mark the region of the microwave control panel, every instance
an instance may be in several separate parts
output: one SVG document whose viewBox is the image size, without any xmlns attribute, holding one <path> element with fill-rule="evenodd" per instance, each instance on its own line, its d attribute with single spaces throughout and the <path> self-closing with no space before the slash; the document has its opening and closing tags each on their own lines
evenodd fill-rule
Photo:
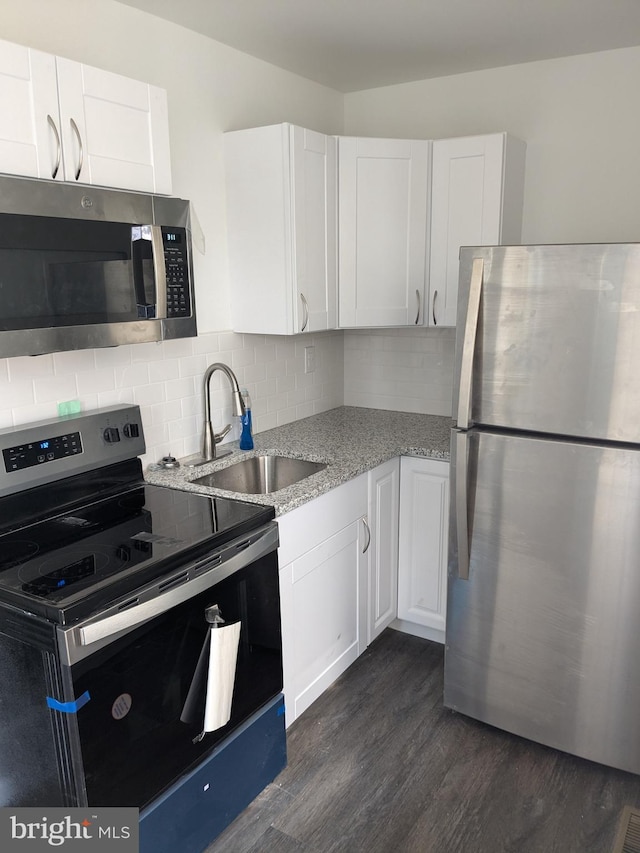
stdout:
<svg viewBox="0 0 640 853">
<path fill-rule="evenodd" d="M 167 291 L 167 317 L 172 318 L 187 317 L 191 316 L 191 297 L 189 283 L 188 261 L 186 232 L 184 228 L 161 227 L 165 260 Z"/>
</svg>

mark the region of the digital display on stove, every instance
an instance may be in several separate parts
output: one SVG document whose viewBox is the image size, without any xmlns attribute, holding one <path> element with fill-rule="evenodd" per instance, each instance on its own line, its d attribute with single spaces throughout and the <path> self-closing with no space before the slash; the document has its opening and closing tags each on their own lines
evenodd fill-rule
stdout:
<svg viewBox="0 0 640 853">
<path fill-rule="evenodd" d="M 90 554 L 81 559 L 47 574 L 38 576 L 30 582 L 23 584 L 22 589 L 26 592 L 43 598 L 54 592 L 95 574 L 96 570 L 96 562 L 94 554 Z"/>
<path fill-rule="evenodd" d="M 5 469 L 7 473 L 44 464 L 62 458 L 78 454 L 83 452 L 80 432 L 73 432 L 30 443 L 23 444 L 3 450 Z"/>
</svg>

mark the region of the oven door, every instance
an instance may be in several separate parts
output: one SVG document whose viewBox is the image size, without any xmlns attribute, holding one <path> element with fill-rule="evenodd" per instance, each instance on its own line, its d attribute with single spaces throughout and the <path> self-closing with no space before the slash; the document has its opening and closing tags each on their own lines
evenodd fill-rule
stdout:
<svg viewBox="0 0 640 853">
<path fill-rule="evenodd" d="M 64 669 L 72 696 L 88 806 L 145 806 L 185 773 L 199 764 L 224 738 L 282 689 L 282 659 L 277 557 L 277 526 L 272 522 L 262 535 L 252 535 L 247 546 L 221 565 L 184 583 L 178 583 L 146 604 L 157 614 L 139 624 L 135 606 L 122 611 L 134 626 L 121 630 L 119 621 L 109 622 L 110 617 L 93 621 L 94 631 L 84 634 L 87 649 L 99 648 Z M 239 625 L 229 722 L 205 733 L 205 704 L 219 687 L 224 674 L 214 668 L 203 674 L 202 662 L 213 627 L 206 617 L 216 605 L 225 628 Z M 82 642 L 82 632 L 76 627 L 73 635 Z M 256 546 L 267 553 L 256 556 Z M 225 554 L 234 548 L 226 545 Z"/>
</svg>

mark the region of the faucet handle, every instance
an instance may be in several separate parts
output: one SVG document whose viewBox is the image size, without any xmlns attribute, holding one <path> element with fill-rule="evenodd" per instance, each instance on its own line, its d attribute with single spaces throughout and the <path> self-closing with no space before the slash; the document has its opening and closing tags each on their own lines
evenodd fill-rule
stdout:
<svg viewBox="0 0 640 853">
<path fill-rule="evenodd" d="M 214 440 L 215 444 L 220 443 L 229 432 L 231 429 L 231 424 L 227 424 L 219 433 L 214 433 Z"/>
</svg>

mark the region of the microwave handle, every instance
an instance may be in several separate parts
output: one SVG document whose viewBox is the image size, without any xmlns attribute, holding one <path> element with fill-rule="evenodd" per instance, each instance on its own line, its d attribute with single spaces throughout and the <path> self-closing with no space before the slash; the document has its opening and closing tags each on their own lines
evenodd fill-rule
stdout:
<svg viewBox="0 0 640 853">
<path fill-rule="evenodd" d="M 143 311 L 142 315 L 150 319 L 167 319 L 167 292 L 166 269 L 164 250 L 161 227 L 156 225 L 146 225 L 132 227 L 132 250 L 133 272 L 136 299 L 139 309 Z M 150 253 L 153 272 L 153 296 L 147 290 L 147 281 L 144 274 L 143 261 L 149 259 Z"/>
<path fill-rule="evenodd" d="M 156 225 L 151 225 L 152 239 L 152 247 L 153 265 L 156 300 L 156 319 L 167 319 L 167 280 L 164 247 L 162 236 L 161 226 Z"/>
</svg>

